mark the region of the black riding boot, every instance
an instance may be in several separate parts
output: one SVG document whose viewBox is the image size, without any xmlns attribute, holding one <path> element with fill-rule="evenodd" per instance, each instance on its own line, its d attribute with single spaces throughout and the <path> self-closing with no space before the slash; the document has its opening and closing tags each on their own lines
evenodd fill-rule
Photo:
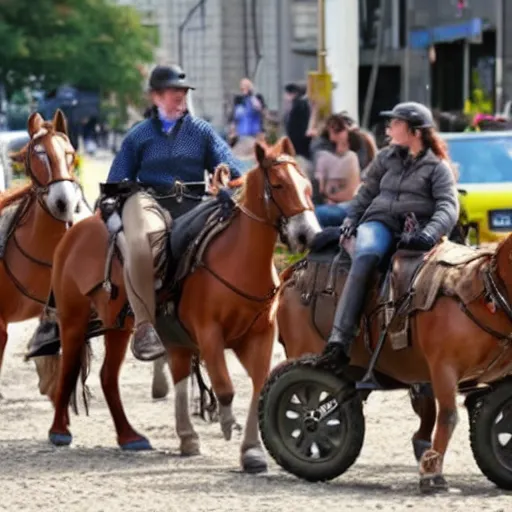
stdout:
<svg viewBox="0 0 512 512">
<path fill-rule="evenodd" d="M 334 371 L 340 370 L 350 362 L 349 354 L 352 343 L 358 332 L 362 314 L 370 285 L 370 280 L 379 260 L 378 255 L 365 255 L 357 258 L 353 261 L 341 296 L 336 309 L 332 330 L 326 346 L 318 364 L 327 369 Z"/>
</svg>

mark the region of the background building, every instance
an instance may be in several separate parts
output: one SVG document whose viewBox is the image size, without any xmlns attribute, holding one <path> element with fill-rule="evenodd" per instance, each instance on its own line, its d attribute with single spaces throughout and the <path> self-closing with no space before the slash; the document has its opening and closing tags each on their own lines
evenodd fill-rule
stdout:
<svg viewBox="0 0 512 512">
<path fill-rule="evenodd" d="M 359 116 L 362 112 L 371 71 L 374 64 L 379 24 L 382 17 L 382 46 L 378 57 L 379 69 L 376 90 L 372 103 L 371 122 L 375 122 L 378 111 L 404 99 L 423 101 L 435 108 L 453 111 L 462 109 L 473 88 L 478 85 L 501 108 L 512 86 L 512 31 L 503 29 L 512 23 L 512 2 L 495 0 L 359 0 L 359 76 L 344 76 L 341 70 L 332 70 L 337 75 L 339 87 L 351 80 L 356 80 L 359 94 Z M 218 127 L 225 125 L 240 78 L 247 76 L 251 78 L 271 109 L 280 109 L 283 86 L 290 81 L 306 81 L 308 71 L 317 69 L 317 35 L 318 31 L 317 0 L 116 0 L 121 4 L 132 4 L 142 13 L 144 21 L 159 27 L 160 45 L 155 57 L 158 62 L 180 61 L 198 88 L 194 96 L 196 113 L 209 119 Z M 331 54 L 327 62 L 339 62 Z"/>
</svg>

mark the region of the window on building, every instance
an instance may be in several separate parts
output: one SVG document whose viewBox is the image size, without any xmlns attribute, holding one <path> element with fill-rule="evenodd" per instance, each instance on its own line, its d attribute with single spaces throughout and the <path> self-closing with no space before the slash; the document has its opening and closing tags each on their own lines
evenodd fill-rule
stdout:
<svg viewBox="0 0 512 512">
<path fill-rule="evenodd" d="M 387 49 L 397 49 L 405 47 L 405 24 L 406 8 L 407 4 L 406 0 L 386 0 L 386 4 L 383 37 L 383 46 Z M 365 49 L 372 49 L 376 47 L 379 22 L 381 17 L 381 0 L 359 0 L 359 9 L 360 41 L 360 48 Z"/>
<path fill-rule="evenodd" d="M 303 46 L 311 46 L 316 47 L 317 42 L 318 24 L 318 4 L 317 0 L 293 0 L 292 7 L 292 21 L 293 39 L 294 43 Z"/>
<path fill-rule="evenodd" d="M 380 0 L 360 0 L 359 5 L 359 15 L 360 37 L 360 47 L 366 49 L 375 48 L 377 40 L 377 30 L 380 13 Z"/>
</svg>

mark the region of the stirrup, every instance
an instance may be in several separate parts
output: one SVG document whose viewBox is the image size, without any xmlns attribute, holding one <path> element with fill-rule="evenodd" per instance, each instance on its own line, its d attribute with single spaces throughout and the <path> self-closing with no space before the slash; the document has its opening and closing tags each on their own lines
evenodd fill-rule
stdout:
<svg viewBox="0 0 512 512">
<path fill-rule="evenodd" d="M 365 390 L 370 391 L 377 390 L 381 390 L 385 389 L 378 381 L 375 376 L 374 372 L 370 369 L 364 376 L 361 381 L 356 382 L 356 390 Z"/>
</svg>

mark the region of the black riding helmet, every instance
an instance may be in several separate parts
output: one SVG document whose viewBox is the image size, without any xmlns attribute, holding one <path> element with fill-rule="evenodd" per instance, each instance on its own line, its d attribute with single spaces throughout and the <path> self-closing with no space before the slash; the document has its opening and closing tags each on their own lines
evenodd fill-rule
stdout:
<svg viewBox="0 0 512 512">
<path fill-rule="evenodd" d="M 156 66 L 151 73 L 149 80 L 149 89 L 152 91 L 158 91 L 171 88 L 182 89 L 195 89 L 186 79 L 186 74 L 179 65 L 172 65 L 170 66 Z"/>
<path fill-rule="evenodd" d="M 380 112 L 381 116 L 391 119 L 399 119 L 405 121 L 413 128 L 428 128 L 435 127 L 434 119 L 430 110 L 422 104 L 415 102 L 404 102 L 396 105 L 393 110 Z"/>
</svg>

